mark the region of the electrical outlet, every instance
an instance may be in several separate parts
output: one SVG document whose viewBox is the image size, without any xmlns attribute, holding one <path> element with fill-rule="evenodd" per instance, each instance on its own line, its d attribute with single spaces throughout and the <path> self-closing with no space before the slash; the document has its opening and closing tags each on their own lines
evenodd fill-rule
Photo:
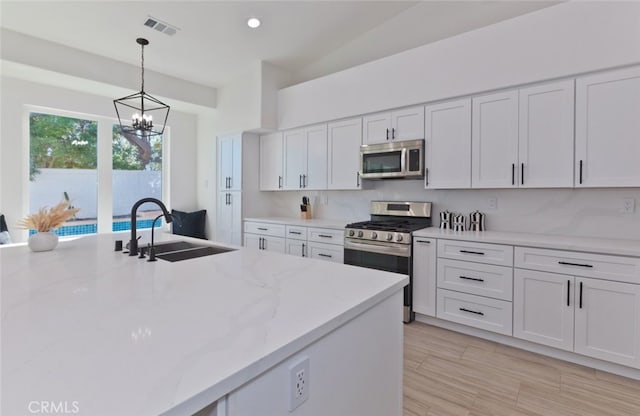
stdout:
<svg viewBox="0 0 640 416">
<path fill-rule="evenodd" d="M 634 213 L 635 209 L 635 199 L 633 198 L 623 198 L 622 201 L 621 212 L 624 213 Z"/>
<path fill-rule="evenodd" d="M 307 356 L 296 364 L 289 368 L 289 393 L 290 397 L 289 404 L 289 411 L 292 411 L 298 407 L 308 399 L 309 395 L 309 358 Z"/>
<path fill-rule="evenodd" d="M 497 209 L 498 202 L 497 197 L 490 197 L 487 202 L 488 206 L 488 209 Z"/>
</svg>

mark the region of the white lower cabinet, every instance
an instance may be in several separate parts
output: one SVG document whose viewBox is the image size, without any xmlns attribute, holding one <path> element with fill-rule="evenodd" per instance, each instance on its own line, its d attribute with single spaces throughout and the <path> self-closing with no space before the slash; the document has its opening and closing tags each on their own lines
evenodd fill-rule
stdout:
<svg viewBox="0 0 640 416">
<path fill-rule="evenodd" d="M 245 221 L 244 227 L 245 233 L 244 246 L 255 249 L 271 251 L 292 255 L 343 263 L 344 254 L 343 241 L 343 229 L 321 228 L 284 224 L 249 221 Z"/>
<path fill-rule="evenodd" d="M 530 270 L 515 269 L 514 274 L 513 315 L 513 336 L 519 338 L 573 352 L 574 340 L 574 316 L 575 278 L 571 276 Z"/>
<path fill-rule="evenodd" d="M 415 237 L 413 241 L 413 291 L 412 295 L 414 312 L 430 316 L 436 316 L 436 240 L 427 238 Z"/>
<path fill-rule="evenodd" d="M 339 263 L 343 263 L 344 254 L 344 250 L 343 246 L 339 245 L 320 243 L 312 241 L 308 243 L 308 257 L 316 259 L 320 259 L 334 262 Z"/>
<path fill-rule="evenodd" d="M 281 253 L 286 253 L 285 234 L 285 227 L 279 224 L 252 222 L 247 221 L 244 225 L 245 236 L 244 239 L 244 246 L 250 248 Z"/>
<path fill-rule="evenodd" d="M 523 247 L 515 247 L 514 296 L 514 336 L 520 338 L 585 355 L 591 357 L 640 369 L 640 281 L 636 258 Z M 540 270 L 526 270 L 517 267 L 536 268 Z M 569 274 L 561 274 L 557 271 L 562 271 Z"/>
<path fill-rule="evenodd" d="M 442 289 L 438 289 L 437 294 L 437 317 L 443 319 L 507 335 L 512 335 L 512 306 L 511 302 L 504 301 L 463 293 Z"/>
<path fill-rule="evenodd" d="M 575 352 L 597 358 L 633 367 L 640 368 L 640 285 L 600 280 L 588 278 L 576 278 L 577 290 L 575 312 Z"/>
</svg>

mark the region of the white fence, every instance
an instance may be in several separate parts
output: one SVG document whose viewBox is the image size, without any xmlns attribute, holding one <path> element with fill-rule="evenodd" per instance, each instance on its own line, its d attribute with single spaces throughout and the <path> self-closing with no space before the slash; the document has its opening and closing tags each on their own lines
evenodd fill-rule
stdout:
<svg viewBox="0 0 640 416">
<path fill-rule="evenodd" d="M 78 218 L 97 218 L 97 201 L 99 189 L 97 183 L 97 171 L 89 169 L 44 169 L 39 169 L 40 173 L 35 175 L 34 180 L 29 183 L 30 191 L 30 206 L 29 211 L 32 213 L 45 206 L 51 207 L 64 199 L 64 192 L 67 192 L 73 206 L 80 209 L 77 215 Z M 144 171 L 114 170 L 112 186 L 113 200 L 113 216 L 128 215 L 133 204 L 138 200 L 145 197 L 162 198 L 162 176 L 160 171 Z"/>
</svg>

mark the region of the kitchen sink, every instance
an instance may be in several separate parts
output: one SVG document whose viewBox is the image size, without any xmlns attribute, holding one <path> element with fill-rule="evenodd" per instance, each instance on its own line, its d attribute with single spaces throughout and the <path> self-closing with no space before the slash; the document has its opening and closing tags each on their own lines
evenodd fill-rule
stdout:
<svg viewBox="0 0 640 416">
<path fill-rule="evenodd" d="M 196 244 L 190 242 L 184 241 L 170 241 L 172 242 L 159 243 L 155 244 L 154 247 L 156 255 L 164 253 L 177 251 L 196 248 L 205 247 L 204 245 Z"/>
<path fill-rule="evenodd" d="M 175 262 L 185 260 L 212 255 L 233 251 L 236 251 L 233 249 L 224 247 L 194 244 L 194 243 L 183 241 L 175 241 L 177 242 L 160 243 L 155 246 L 156 258 L 171 262 Z"/>
</svg>

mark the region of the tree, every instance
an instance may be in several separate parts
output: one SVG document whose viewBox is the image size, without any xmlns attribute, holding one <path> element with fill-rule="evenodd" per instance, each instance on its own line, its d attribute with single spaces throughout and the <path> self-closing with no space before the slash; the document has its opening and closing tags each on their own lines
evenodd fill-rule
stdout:
<svg viewBox="0 0 640 416">
<path fill-rule="evenodd" d="M 48 114 L 30 113 L 30 176 L 37 174 L 39 168 L 96 169 L 97 165 L 97 122 Z"/>
</svg>

